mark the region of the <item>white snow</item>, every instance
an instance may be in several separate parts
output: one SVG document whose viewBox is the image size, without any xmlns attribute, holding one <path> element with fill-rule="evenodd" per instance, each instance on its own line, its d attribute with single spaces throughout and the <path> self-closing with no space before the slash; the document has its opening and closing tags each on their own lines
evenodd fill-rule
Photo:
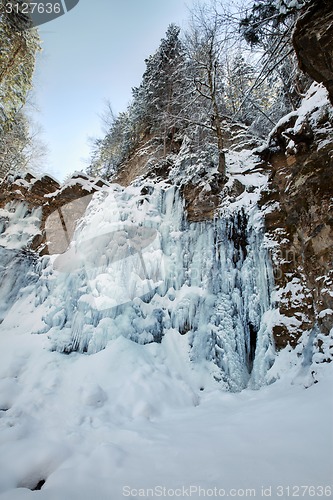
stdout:
<svg viewBox="0 0 333 500">
<path fill-rule="evenodd" d="M 333 310 L 331 309 L 325 309 L 320 312 L 318 316 L 320 317 L 318 318 L 324 318 L 324 317 L 329 315 L 333 315 Z"/>
<path fill-rule="evenodd" d="M 276 131 L 276 130 L 289 122 L 291 118 L 295 118 L 295 124 L 290 128 L 287 131 L 297 135 L 304 123 L 308 122 L 312 131 L 316 134 L 319 135 L 321 131 L 320 124 L 322 119 L 326 113 L 332 114 L 332 108 L 330 103 L 327 89 L 321 84 L 314 82 L 309 89 L 303 99 L 299 108 L 284 116 L 277 124 L 271 132 L 269 136 L 270 138 Z M 327 138 L 325 134 L 318 143 L 318 149 L 322 148 L 327 142 Z M 294 145 L 293 140 L 290 140 L 286 147 L 286 151 L 293 151 Z"/>
<path fill-rule="evenodd" d="M 47 350 L 45 338 L 39 335 L 26 336 L 22 324 L 20 332 L 0 335 L 0 408 L 0 500 L 12 500 L 34 498 L 52 500 L 122 499 L 131 489 L 135 499 L 140 489 L 143 498 L 150 498 L 143 490 L 163 488 L 170 490 L 191 488 L 191 497 L 197 499 L 202 497 L 198 489 L 240 490 L 254 489 L 260 499 L 262 487 L 272 488 L 272 498 L 278 498 L 278 487 L 311 486 L 331 487 L 332 457 L 332 366 L 326 365 L 322 371 L 322 380 L 308 389 L 299 383 L 292 385 L 289 380 L 297 374 L 293 352 L 281 354 L 279 364 L 289 375 L 259 391 L 245 390 L 238 394 L 221 391 L 217 383 L 206 386 L 207 381 L 204 371 L 194 371 L 187 359 L 187 342 L 177 332 L 169 333 L 160 344 L 139 345 L 121 337 L 110 342 L 106 349 L 90 356 L 72 354 L 68 356 Z M 40 492 L 30 492 L 40 480 L 47 480 Z M 199 390 L 200 383 L 207 388 Z M 302 498 L 312 498 L 307 493 Z"/>
<path fill-rule="evenodd" d="M 275 0 L 275 5 L 278 10 L 281 15 L 289 13 L 287 12 L 294 9 L 298 10 L 305 6 L 305 5 L 310 3 L 310 0 Z"/>
<path fill-rule="evenodd" d="M 13 201 L 6 204 L 4 208 L 0 210 L 0 246 L 9 250 L 17 250 L 22 249 L 32 242 L 33 237 L 40 233 L 39 225 L 40 226 L 41 209 L 39 208 L 33 210 L 29 210 L 28 205 L 20 202 Z"/>
</svg>

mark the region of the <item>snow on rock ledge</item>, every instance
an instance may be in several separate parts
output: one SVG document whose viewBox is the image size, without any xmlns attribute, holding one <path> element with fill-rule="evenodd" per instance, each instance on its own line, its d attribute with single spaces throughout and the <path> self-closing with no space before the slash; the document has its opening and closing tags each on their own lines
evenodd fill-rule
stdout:
<svg viewBox="0 0 333 500">
<path fill-rule="evenodd" d="M 14 211 L 20 214 L 19 218 L 26 219 L 26 215 L 31 213 L 38 214 L 39 224 L 34 219 L 34 224 L 39 227 L 39 231 L 35 231 L 33 240 L 26 241 L 25 249 L 36 250 L 41 254 L 47 254 L 48 250 L 45 238 L 45 221 L 53 212 L 61 210 L 62 206 L 75 200 L 84 198 L 86 202 L 84 206 L 76 213 L 71 216 L 75 222 L 81 218 L 93 193 L 99 190 L 109 184 L 101 179 L 90 177 L 80 172 L 77 172 L 62 186 L 53 178 L 49 175 L 36 176 L 30 173 L 24 173 L 8 174 L 6 178 L 0 181 L 0 208 L 2 211 L 0 216 L 3 225 L 8 225 L 10 217 L 9 213 Z"/>
<path fill-rule="evenodd" d="M 304 347 L 306 338 L 310 342 L 313 353 L 322 353 L 322 359 L 331 360 L 333 352 L 333 315 L 324 315 L 320 312 L 333 308 L 333 187 L 332 183 L 333 133 L 332 122 L 333 112 L 326 89 L 321 85 L 315 83 L 309 90 L 298 110 L 291 113 L 281 120 L 270 136 L 268 147 L 258 153 L 267 158 L 271 169 L 270 181 L 260 203 L 266 215 L 267 239 L 272 248 L 275 280 L 278 290 L 275 297 L 279 308 L 279 317 L 274 328 L 274 336 L 277 348 L 280 349 L 290 345 L 294 347 L 300 343 Z M 327 336 L 325 342 L 316 334 L 313 338 L 311 332 L 318 331 Z"/>
</svg>

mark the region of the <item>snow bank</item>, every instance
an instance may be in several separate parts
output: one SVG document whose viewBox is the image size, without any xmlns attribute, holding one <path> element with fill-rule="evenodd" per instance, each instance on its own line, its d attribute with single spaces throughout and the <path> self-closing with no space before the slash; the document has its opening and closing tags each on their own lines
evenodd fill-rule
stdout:
<svg viewBox="0 0 333 500">
<path fill-rule="evenodd" d="M 173 490 L 191 489 L 191 498 L 202 498 L 203 492 L 216 488 L 230 497 L 236 489 L 239 496 L 244 496 L 244 490 L 253 490 L 260 499 L 263 487 L 271 492 L 271 498 L 281 498 L 281 490 L 300 486 L 329 489 L 333 463 L 331 418 L 332 412 L 331 385 L 333 381 L 332 366 L 323 366 L 323 381 L 306 389 L 300 385 L 291 385 L 288 377 L 258 391 L 245 390 L 237 394 L 220 391 L 217 386 L 197 391 L 198 371 L 194 372 L 187 360 L 187 342 L 177 332 L 164 338 L 161 344 L 139 345 L 121 337 L 108 344 L 106 349 L 88 357 L 73 353 L 67 356 L 48 351 L 45 337 L 38 335 L 27 337 L 22 329 L 19 335 L 2 335 L 0 341 L 1 410 L 0 415 L 0 499 L 9 500 L 36 498 L 48 500 L 82 500 L 136 497 L 157 498 L 160 488 L 166 488 L 171 496 Z M 285 368 L 293 366 L 290 352 L 283 362 Z M 30 491 L 41 485 L 45 481 L 40 491 Z M 310 499 L 313 495 L 305 494 L 303 498 Z"/>
</svg>

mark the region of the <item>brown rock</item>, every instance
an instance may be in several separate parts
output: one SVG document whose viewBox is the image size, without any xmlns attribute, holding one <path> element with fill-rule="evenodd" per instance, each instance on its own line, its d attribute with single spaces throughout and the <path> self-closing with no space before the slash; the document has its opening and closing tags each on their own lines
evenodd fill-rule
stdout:
<svg viewBox="0 0 333 500">
<path fill-rule="evenodd" d="M 315 80 L 325 85 L 329 93 L 331 101 L 333 105 L 333 12 L 331 0 L 316 0 L 298 20 L 293 36 L 293 43 L 299 61 L 299 65 L 301 69 Z"/>
<path fill-rule="evenodd" d="M 52 216 L 55 220 L 59 220 L 66 225 L 66 233 L 70 241 L 77 222 L 83 215 L 93 193 L 108 184 L 100 179 L 96 180 L 93 178 L 81 173 L 76 174 L 63 187 L 55 180 L 46 174 L 38 180 L 33 174 L 27 173 L 24 178 L 8 176 L 0 185 L 0 208 L 4 207 L 7 203 L 15 201 L 27 204 L 30 209 L 42 207 L 40 226 L 41 234 L 35 236 L 30 244 L 30 249 L 37 251 L 43 255 L 50 252 L 56 253 L 65 251 L 64 245 L 58 233 L 54 232 L 53 239 L 47 246 L 47 242 L 52 234 Z M 46 232 L 45 225 L 48 220 L 48 227 Z"/>
<path fill-rule="evenodd" d="M 322 332 L 328 334 L 333 325 L 333 315 L 320 316 L 320 311 L 332 309 L 333 301 L 333 227 L 333 187 L 332 180 L 333 166 L 332 162 L 333 150 L 333 128 L 326 114 L 326 122 L 321 124 L 326 132 L 324 138 L 315 130 L 308 134 L 307 152 L 298 151 L 291 156 L 281 151 L 276 152 L 272 151 L 270 157 L 271 164 L 270 189 L 264 193 L 261 203 L 266 213 L 266 227 L 269 235 L 278 245 L 273 254 L 275 282 L 279 292 L 278 306 L 282 317 L 296 318 L 299 324 L 292 328 L 280 323 L 274 329 L 274 335 L 277 348 L 283 348 L 288 342 L 294 347 L 303 331 L 308 330 L 318 324 Z M 279 134 L 285 136 L 285 127 L 276 132 L 275 143 L 279 141 Z M 297 289 L 298 293 L 291 293 L 291 289 Z M 332 141 L 327 140 L 331 137 Z"/>
</svg>

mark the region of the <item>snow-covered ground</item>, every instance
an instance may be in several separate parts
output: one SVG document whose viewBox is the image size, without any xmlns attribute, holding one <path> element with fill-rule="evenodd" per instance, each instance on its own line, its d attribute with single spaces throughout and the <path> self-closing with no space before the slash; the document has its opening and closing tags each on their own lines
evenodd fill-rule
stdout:
<svg viewBox="0 0 333 500">
<path fill-rule="evenodd" d="M 67 355 L 45 349 L 46 338 L 40 335 L 26 336 L 23 327 L 0 337 L 0 427 L 0 500 L 30 499 L 71 500 L 177 497 L 183 498 L 224 497 L 246 497 L 265 498 L 262 489 L 273 498 L 331 496 L 333 463 L 332 391 L 333 369 L 332 364 L 321 367 L 320 383 L 305 388 L 295 368 L 275 383 L 255 391 L 247 389 L 239 393 L 230 393 L 205 380 L 205 370 L 193 369 L 187 361 L 185 338 L 177 334 L 165 337 L 161 344 L 140 345 L 121 337 L 110 342 L 104 350 L 89 356 L 75 353 Z M 292 354 L 285 354 L 280 363 L 286 371 L 292 363 Z M 42 480 L 46 481 L 41 491 L 30 491 Z M 200 383 L 207 388 L 200 392 Z"/>
</svg>

